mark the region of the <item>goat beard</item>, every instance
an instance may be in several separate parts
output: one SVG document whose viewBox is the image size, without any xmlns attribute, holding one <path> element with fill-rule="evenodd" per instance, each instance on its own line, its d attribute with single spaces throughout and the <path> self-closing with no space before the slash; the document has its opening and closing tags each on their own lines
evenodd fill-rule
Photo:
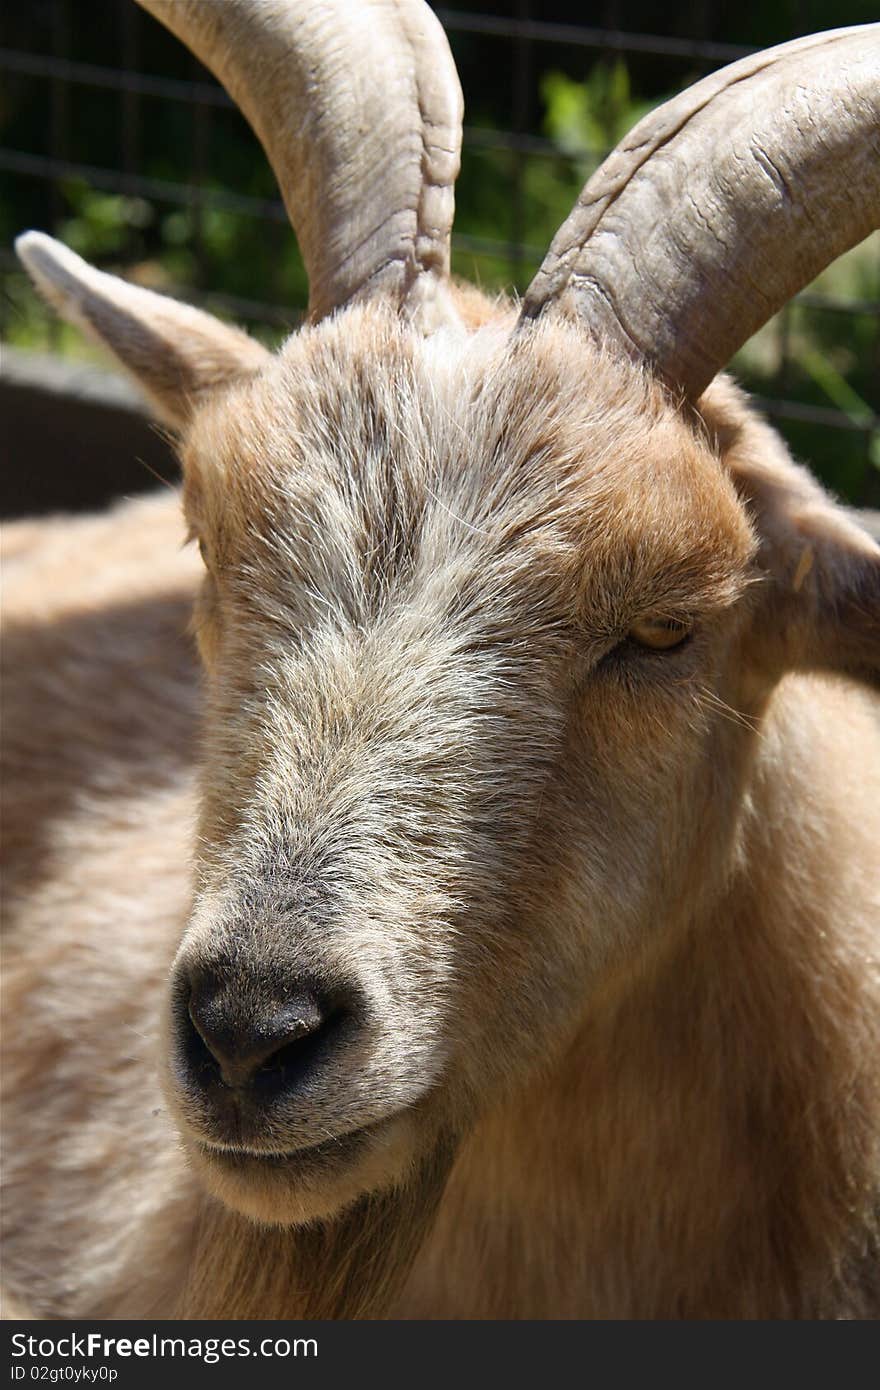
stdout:
<svg viewBox="0 0 880 1390">
<path fill-rule="evenodd" d="M 457 1139 L 445 1131 L 399 1187 L 366 1195 L 334 1217 L 297 1228 L 262 1227 L 212 1201 L 207 1201 L 198 1224 L 192 1261 L 177 1317 L 189 1319 L 281 1320 L 374 1319 L 383 1316 L 402 1287 L 435 1218 L 456 1155 Z"/>
</svg>

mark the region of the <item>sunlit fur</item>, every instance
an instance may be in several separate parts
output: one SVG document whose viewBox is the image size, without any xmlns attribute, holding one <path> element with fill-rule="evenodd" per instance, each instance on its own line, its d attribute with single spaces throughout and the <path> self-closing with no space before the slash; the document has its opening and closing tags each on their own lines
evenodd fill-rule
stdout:
<svg viewBox="0 0 880 1390">
<path fill-rule="evenodd" d="M 290 339 L 278 355 L 198 404 L 182 438 L 185 522 L 175 494 L 124 504 L 103 518 L 8 527 L 5 739 L 8 848 L 15 853 L 7 910 L 5 1275 L 12 1293 L 41 1316 L 860 1317 L 880 1313 L 880 967 L 877 864 L 878 551 L 793 463 L 728 382 L 718 381 L 694 411 L 563 322 L 512 333 L 508 310 L 469 298 L 464 323 L 423 338 L 377 306 L 351 309 Z M 296 969 L 355 984 L 369 1002 L 368 1024 L 311 1091 L 228 1158 L 206 1152 L 213 1124 L 176 1071 L 167 979 L 221 954 L 258 990 Z M 694 622 L 684 645 L 656 653 L 626 636 L 638 619 Z M 193 628 L 205 663 L 201 691 L 185 615 L 199 586 Z"/>
</svg>

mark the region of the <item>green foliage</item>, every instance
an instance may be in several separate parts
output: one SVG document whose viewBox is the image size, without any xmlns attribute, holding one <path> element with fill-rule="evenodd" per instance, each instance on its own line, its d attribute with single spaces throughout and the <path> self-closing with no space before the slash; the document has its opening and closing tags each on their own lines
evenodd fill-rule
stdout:
<svg viewBox="0 0 880 1390">
<path fill-rule="evenodd" d="M 617 144 L 654 104 L 634 100 L 628 67 L 621 56 L 614 61 L 597 63 L 583 82 L 578 82 L 557 71 L 549 71 L 541 78 L 541 90 L 545 105 L 544 129 L 561 153 L 583 165 L 590 174 L 605 153 Z"/>
<path fill-rule="evenodd" d="M 98 261 L 121 254 L 130 241 L 132 231 L 140 231 L 152 225 L 155 219 L 155 209 L 144 199 L 106 193 L 92 189 L 80 179 L 69 179 L 60 186 L 72 214 L 62 221 L 59 231 L 60 238 L 75 251 L 86 259 Z"/>
</svg>

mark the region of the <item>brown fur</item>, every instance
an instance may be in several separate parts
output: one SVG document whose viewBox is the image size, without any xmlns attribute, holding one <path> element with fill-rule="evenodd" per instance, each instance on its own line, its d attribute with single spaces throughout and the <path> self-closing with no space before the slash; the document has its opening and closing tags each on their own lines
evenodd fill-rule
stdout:
<svg viewBox="0 0 880 1390">
<path fill-rule="evenodd" d="M 4 792 L 6 796 L 5 1274 L 12 1294 L 42 1316 L 869 1317 L 879 1312 L 880 1128 L 876 701 L 848 678 L 877 681 L 877 552 L 798 468 L 724 380 L 688 415 L 647 378 L 559 323 L 511 336 L 507 310 L 469 306 L 464 325 L 425 339 L 378 306 L 354 309 L 292 338 L 279 355 L 218 390 L 193 391 L 202 344 L 188 345 L 190 385 L 180 403 L 186 520 L 206 556 L 195 624 L 207 671 L 202 702 L 186 620 L 200 571 L 172 494 L 120 506 L 104 517 L 8 527 Z M 370 1031 L 338 1055 L 322 1091 L 261 1142 L 276 1153 L 359 1131 L 351 1145 L 270 1169 L 255 1156 L 231 1166 L 202 1148 L 212 1120 L 181 1092 L 168 1065 L 166 978 L 222 949 L 267 980 L 296 966 L 359 979 L 374 1003 Z M 645 614 L 695 622 L 692 641 L 669 654 L 646 653 L 625 634 Z"/>
</svg>

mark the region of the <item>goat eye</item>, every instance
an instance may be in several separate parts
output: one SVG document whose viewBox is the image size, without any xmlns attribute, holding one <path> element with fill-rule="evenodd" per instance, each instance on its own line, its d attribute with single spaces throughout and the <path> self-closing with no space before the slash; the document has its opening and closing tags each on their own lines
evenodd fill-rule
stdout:
<svg viewBox="0 0 880 1390">
<path fill-rule="evenodd" d="M 640 646 L 657 651 L 667 651 L 681 646 L 692 633 L 693 626 L 692 622 L 657 618 L 645 618 L 639 620 L 632 625 L 627 634 L 627 638 Z"/>
</svg>

